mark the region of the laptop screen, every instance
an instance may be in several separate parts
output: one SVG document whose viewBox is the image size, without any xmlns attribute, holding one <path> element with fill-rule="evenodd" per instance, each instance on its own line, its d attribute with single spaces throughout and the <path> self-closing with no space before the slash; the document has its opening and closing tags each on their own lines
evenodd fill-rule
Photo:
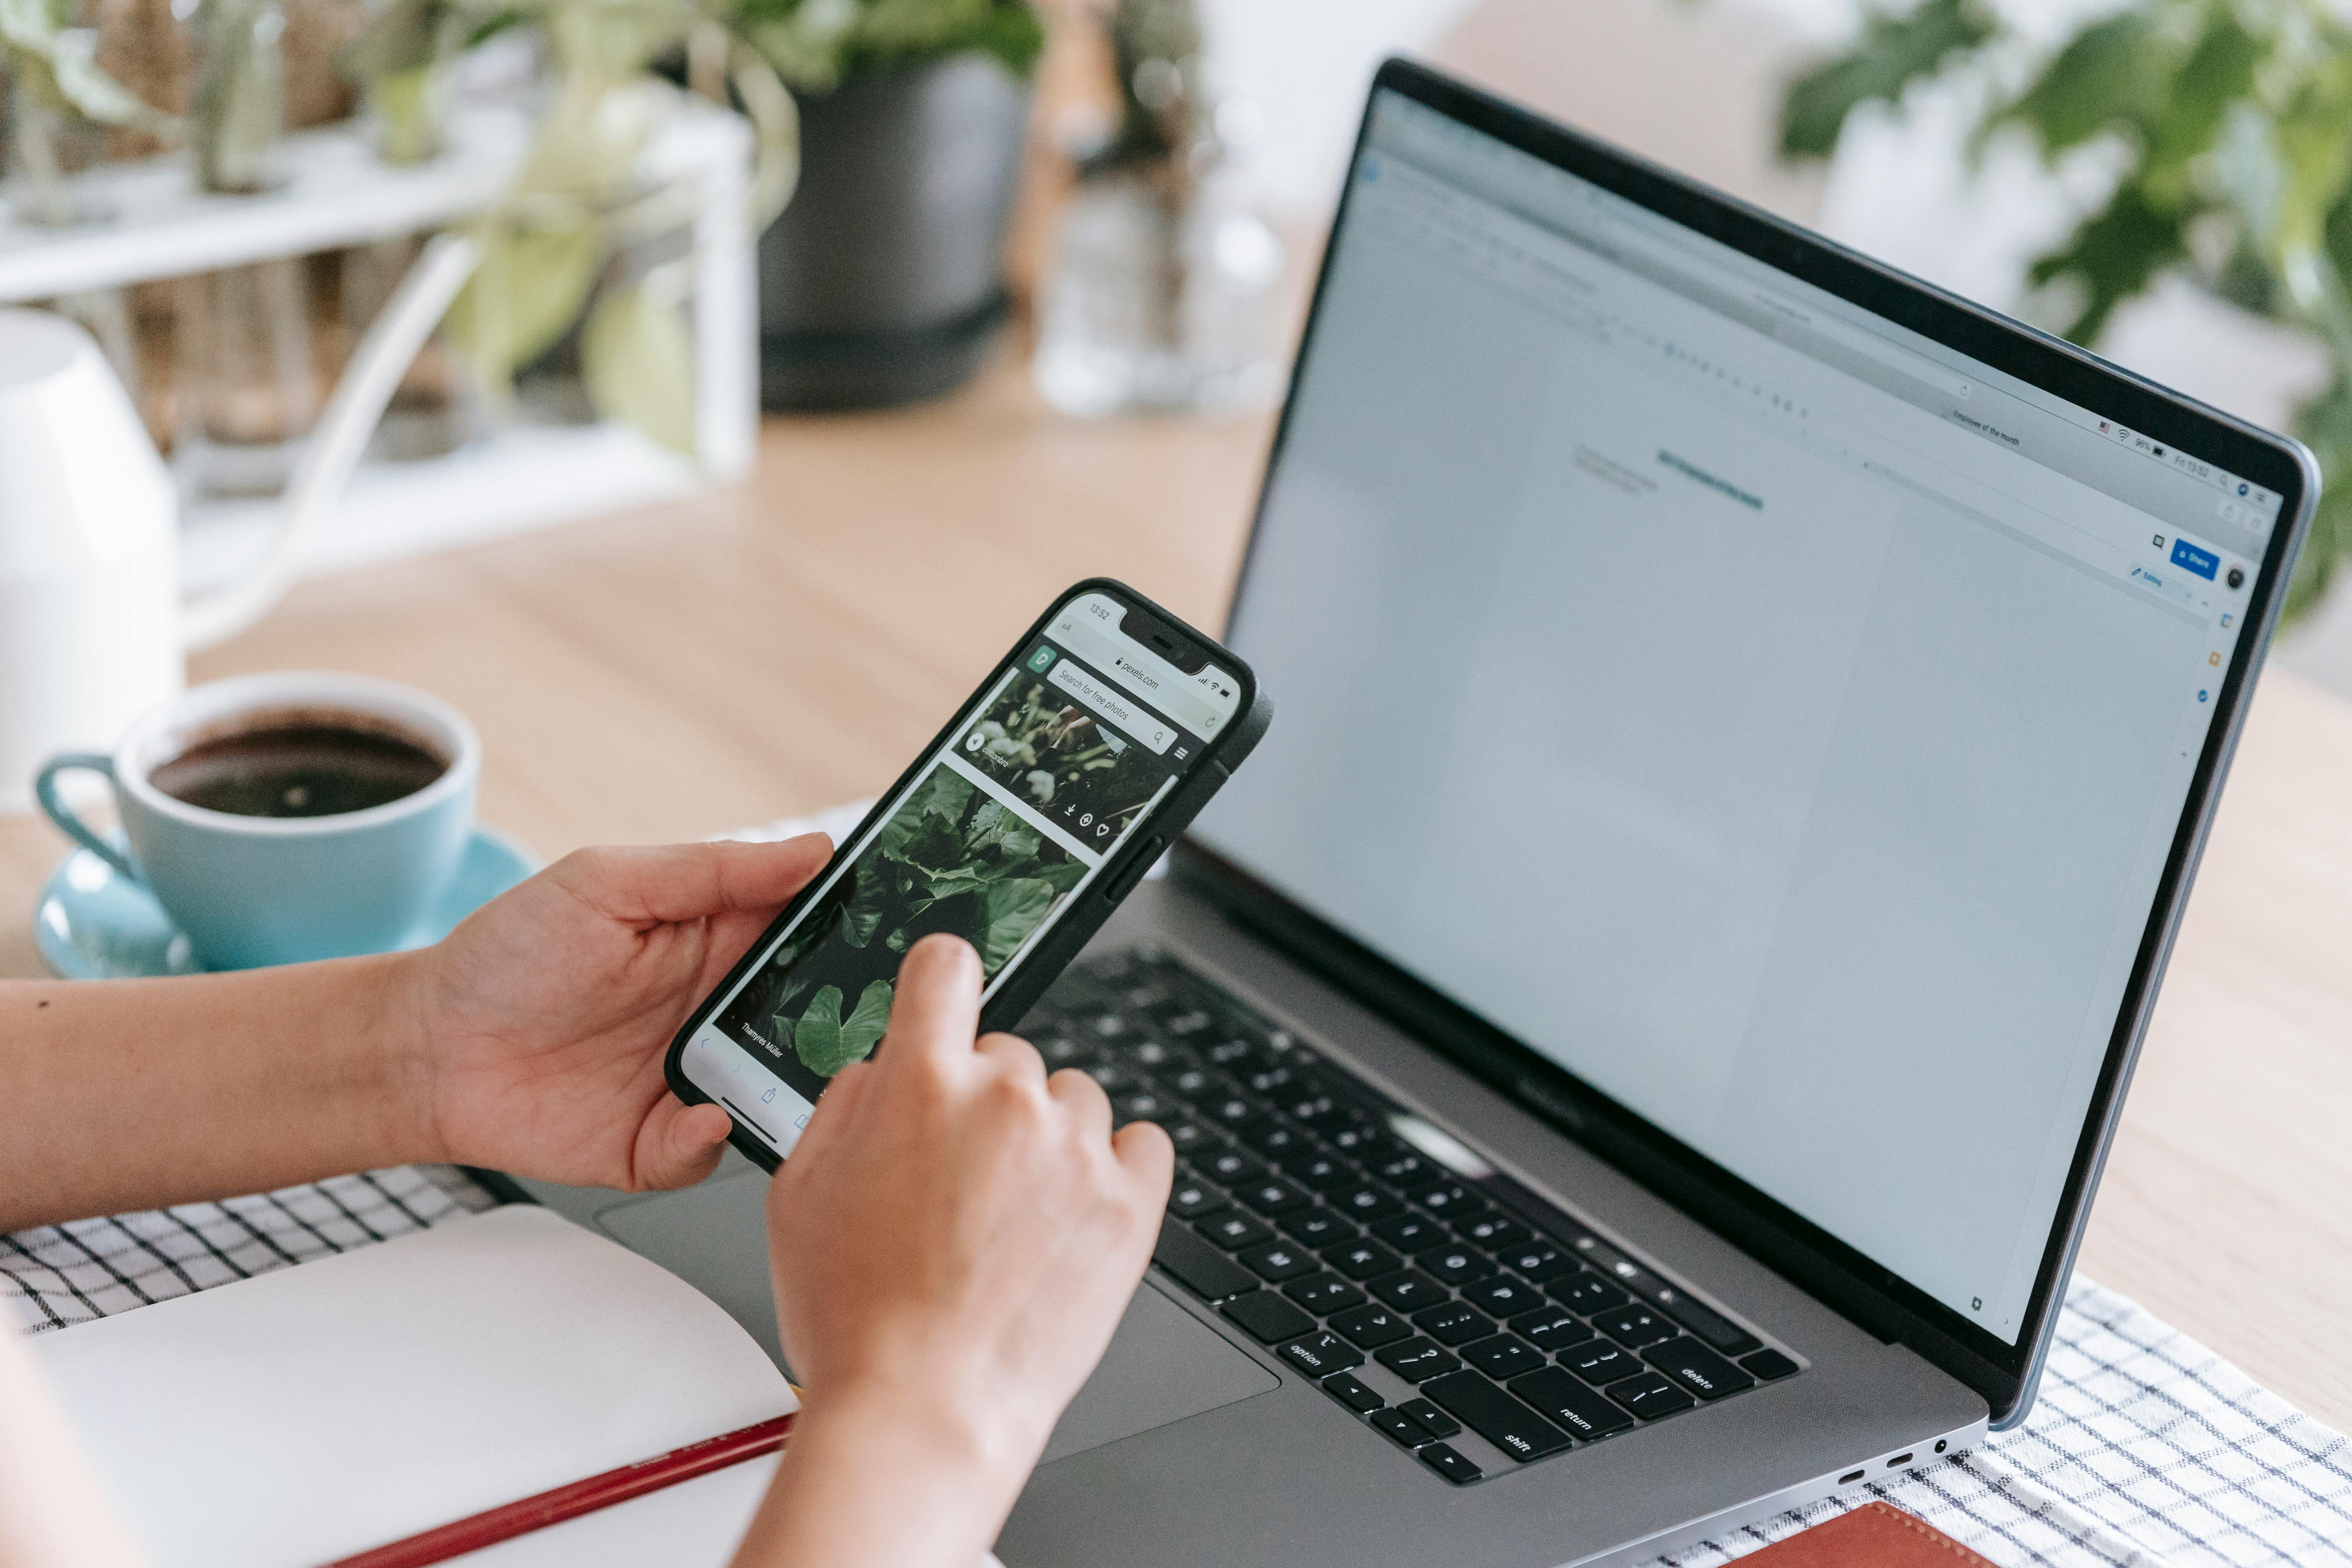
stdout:
<svg viewBox="0 0 2352 1568">
<path fill-rule="evenodd" d="M 1229 637 L 1282 706 L 1281 722 L 1201 820 L 1207 847 L 2002 1341 L 2015 1345 L 2282 498 L 1910 331 L 1386 89 L 1375 96 Z"/>
</svg>

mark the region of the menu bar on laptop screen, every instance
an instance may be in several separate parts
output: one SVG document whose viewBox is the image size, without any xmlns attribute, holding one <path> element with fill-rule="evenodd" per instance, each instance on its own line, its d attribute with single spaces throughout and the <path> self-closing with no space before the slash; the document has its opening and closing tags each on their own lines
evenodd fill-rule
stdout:
<svg viewBox="0 0 2352 1568">
<path fill-rule="evenodd" d="M 2280 500 L 2194 454 L 2174 453 L 1394 96 L 1383 95 L 1357 165 L 1230 637 L 1284 700 L 1285 720 L 1201 822 L 1210 847 L 1990 1332 L 2014 1344 Z"/>
</svg>

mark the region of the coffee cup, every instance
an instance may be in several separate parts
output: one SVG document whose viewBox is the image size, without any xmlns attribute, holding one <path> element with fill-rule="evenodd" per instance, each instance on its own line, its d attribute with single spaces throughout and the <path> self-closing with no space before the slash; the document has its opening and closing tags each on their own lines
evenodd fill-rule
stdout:
<svg viewBox="0 0 2352 1568">
<path fill-rule="evenodd" d="M 333 673 L 284 672 L 227 679 L 194 689 L 159 704 L 133 721 L 112 754 L 70 753 L 50 759 L 35 781 L 39 806 L 66 835 L 152 892 L 208 969 L 238 969 L 419 946 L 436 900 L 455 876 L 471 831 L 480 746 L 472 726 L 451 706 L 424 692 L 375 679 Z M 110 781 L 129 851 L 89 826 L 64 799 L 58 781 L 78 770 L 100 773 Z"/>
</svg>

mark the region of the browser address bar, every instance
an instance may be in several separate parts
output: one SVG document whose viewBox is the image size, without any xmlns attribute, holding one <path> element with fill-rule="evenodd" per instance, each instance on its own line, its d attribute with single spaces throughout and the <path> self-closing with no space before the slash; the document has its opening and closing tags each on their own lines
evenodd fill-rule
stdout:
<svg viewBox="0 0 2352 1568">
<path fill-rule="evenodd" d="M 1124 652 L 1115 641 L 1075 616 L 1063 616 L 1046 635 L 1100 669 L 1112 669 Z M 1151 703 L 1203 737 L 1214 737 L 1226 716 L 1184 686 L 1171 682 L 1149 700 Z M 1129 696 L 1127 701 L 1141 700 Z"/>
<path fill-rule="evenodd" d="M 1068 693 L 1102 718 L 1109 721 L 1156 754 L 1165 753 L 1179 733 L 1118 691 L 1067 661 L 1055 662 L 1047 679 L 1050 684 Z"/>
</svg>

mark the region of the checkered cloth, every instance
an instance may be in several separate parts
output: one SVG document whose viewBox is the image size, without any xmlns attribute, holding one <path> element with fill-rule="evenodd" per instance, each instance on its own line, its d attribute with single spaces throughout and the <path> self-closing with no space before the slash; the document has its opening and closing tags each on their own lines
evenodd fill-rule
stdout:
<svg viewBox="0 0 2352 1568">
<path fill-rule="evenodd" d="M 2025 1426 L 1962 1453 L 1659 1560 L 1661 1568 L 1713 1568 L 1873 1498 L 1903 1508 L 2005 1568 L 2190 1568 L 2194 1565 L 2352 1564 L 2352 1444 L 2257 1385 L 2235 1367 L 2118 1295 L 2078 1278 L 2071 1289 L 2036 1406 Z M 0 1299 L 22 1328 L 48 1331 L 454 1219 L 495 1201 L 462 1173 L 445 1167 L 414 1167 L 363 1173 L 247 1198 L 43 1227 L 0 1238 Z"/>
<path fill-rule="evenodd" d="M 54 1330 L 413 1232 L 495 1205 L 496 1199 L 461 1171 L 446 1166 L 415 1166 L 369 1172 L 250 1196 L 44 1226 L 0 1237 L 0 1310 L 28 1332 Z"/>
<path fill-rule="evenodd" d="M 2254 1564 L 2352 1565 L 2352 1443 L 2259 1386 L 2237 1368 L 2122 1297 L 2077 1277 L 2071 1287 L 2035 1406 L 2025 1425 L 1984 1445 L 1657 1560 L 1652 1568 L 1714 1568 L 1867 1500 L 1883 1500 L 1920 1518 L 2004 1568 L 2251 1568 Z M 377 1171 L 252 1197 L 34 1229 L 0 1239 L 0 1307 L 31 1331 L 58 1328 L 415 1230 L 490 1206 L 495 1199 L 462 1173 L 444 1166 Z M 820 827 L 840 840 L 863 815 L 864 802 L 728 836 L 766 841 Z"/>
</svg>

